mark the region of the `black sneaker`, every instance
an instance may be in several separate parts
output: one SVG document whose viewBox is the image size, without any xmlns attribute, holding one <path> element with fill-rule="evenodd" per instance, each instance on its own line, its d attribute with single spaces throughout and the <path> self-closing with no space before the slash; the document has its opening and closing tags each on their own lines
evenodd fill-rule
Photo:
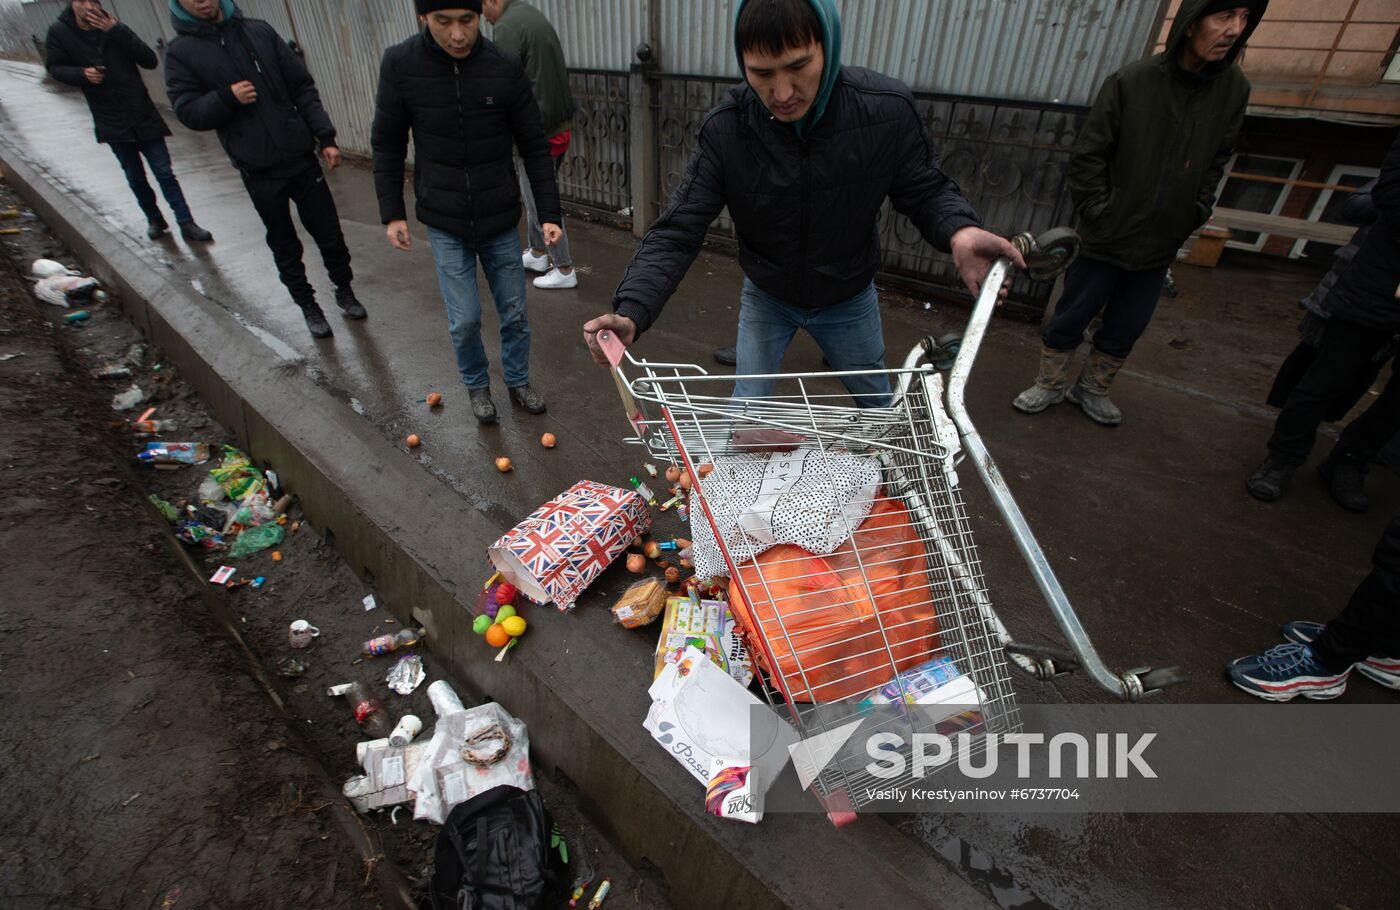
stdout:
<svg viewBox="0 0 1400 910">
<path fill-rule="evenodd" d="M 1283 494 L 1297 466 L 1270 455 L 1264 461 L 1248 478 L 1246 484 L 1248 491 L 1254 498 L 1267 502 L 1275 501 Z"/>
<path fill-rule="evenodd" d="M 1334 453 L 1318 466 L 1318 472 L 1326 480 L 1330 492 L 1335 501 L 1345 509 L 1358 513 L 1365 513 L 1369 508 L 1369 499 L 1365 490 L 1367 466 L 1358 459 Z"/>
<path fill-rule="evenodd" d="M 152 240 L 158 240 L 168 232 L 168 223 L 162 218 L 148 220 L 147 237 Z"/>
<path fill-rule="evenodd" d="M 730 346 L 713 349 L 713 356 L 716 362 L 722 365 L 731 366 L 737 365 L 737 355 L 736 346 Z"/>
<path fill-rule="evenodd" d="M 337 287 L 335 294 L 337 304 L 342 310 L 345 317 L 349 319 L 358 320 L 366 318 L 367 312 L 363 306 L 356 297 L 351 287 Z"/>
<path fill-rule="evenodd" d="M 497 410 L 491 397 L 489 388 L 469 391 L 472 413 L 481 424 L 494 423 L 497 418 Z"/>
<path fill-rule="evenodd" d="M 186 241 L 193 242 L 207 243 L 213 240 L 212 234 L 192 220 L 179 223 L 179 227 L 181 235 Z"/>
<path fill-rule="evenodd" d="M 508 389 L 511 400 L 515 405 L 532 414 L 540 414 L 546 412 L 546 404 L 543 398 L 528 385 Z"/>
<path fill-rule="evenodd" d="M 322 310 L 315 302 L 302 305 L 306 325 L 314 338 L 326 338 L 332 336 L 333 332 Z"/>
</svg>

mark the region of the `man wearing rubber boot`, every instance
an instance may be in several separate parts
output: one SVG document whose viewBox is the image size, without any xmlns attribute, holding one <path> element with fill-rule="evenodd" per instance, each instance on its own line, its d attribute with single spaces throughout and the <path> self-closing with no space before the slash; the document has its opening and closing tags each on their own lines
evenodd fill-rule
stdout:
<svg viewBox="0 0 1400 910">
<path fill-rule="evenodd" d="M 709 225 L 726 206 L 735 226 L 744 276 L 736 351 L 738 374 L 776 374 L 798 328 L 808 331 L 836 371 L 884 371 L 884 341 L 874 277 L 881 260 L 876 220 L 886 199 L 910 219 L 929 243 L 952 254 L 961 279 L 975 294 L 995 260 L 1003 255 L 1024 267 L 1021 255 L 1007 240 L 981 229 L 979 218 L 953 181 L 939 167 L 933 143 L 907 86 L 880 73 L 840 64 L 841 26 L 834 0 L 747 0 L 736 5 L 735 48 L 746 83 L 730 90 L 703 121 L 692 158 L 665 211 L 644 236 L 614 295 L 613 313 L 593 319 L 583 329 L 597 363 L 607 364 L 595 336 L 606 328 L 628 346 L 652 325 L 699 253 Z M 881 407 L 889 402 L 889 380 L 883 372 L 844 378 L 845 386 L 859 407 Z M 755 399 L 770 394 L 775 381 L 740 379 L 734 396 Z"/>
<path fill-rule="evenodd" d="M 410 134 L 414 144 L 416 215 L 427 228 L 461 378 L 469 392 L 474 416 L 481 423 L 495 422 L 498 414 L 490 392 L 489 365 L 481 336 L 482 306 L 477 287 L 476 268 L 479 259 L 500 318 L 501 362 L 510 401 L 531 415 L 545 412 L 545 400 L 529 384 L 530 335 L 518 226 L 521 215 L 513 153 L 517 149 L 529 179 L 546 244 L 557 244 L 561 238 L 560 206 L 549 145 L 526 72 L 517 58 L 480 35 L 483 0 L 415 0 L 422 32 L 386 50 L 382 58 L 371 138 L 375 190 L 390 245 L 405 253 L 412 249 L 404 199 L 405 165 Z"/>
<path fill-rule="evenodd" d="M 1235 61 L 1263 14 L 1268 0 L 1184 0 L 1173 24 L 1163 53 L 1132 63 L 1107 78 L 1080 133 L 1067 173 L 1083 242 L 1080 257 L 1065 274 L 1063 293 L 1044 332 L 1039 375 L 1035 383 L 1012 402 L 1019 411 L 1034 415 L 1068 397 L 1097 423 L 1113 427 L 1122 421 L 1121 411 L 1107 398 L 1114 378 L 1152 318 L 1169 266 L 1182 244 L 1212 213 L 1215 193 L 1242 125 L 1251 88 Z M 1090 323 L 1101 311 L 1104 317 L 1078 381 L 1067 389 L 1071 364 Z"/>
<path fill-rule="evenodd" d="M 316 157 L 318 147 L 327 169 L 334 169 L 342 159 L 335 141 L 336 131 L 324 109 L 311 74 L 268 22 L 245 18 L 231 0 L 168 0 L 176 38 L 170 43 L 165 58 L 167 92 L 178 120 L 192 130 L 216 130 L 223 148 L 242 177 L 244 186 L 266 229 L 266 241 L 274 256 L 280 279 L 299 308 L 313 337 L 325 338 L 333 334 L 307 277 L 301 245 L 289 209 L 294 202 L 301 221 L 315 241 L 335 291 L 336 301 L 347 319 L 363 319 L 368 315 L 352 290 L 351 258 L 341 228 L 335 202 Z"/>
<path fill-rule="evenodd" d="M 1247 491 L 1256 498 L 1268 502 L 1280 498 L 1295 471 L 1309 456 L 1319 427 L 1339 398 L 1344 398 L 1375 377 L 1377 357 L 1386 357 L 1396 335 L 1400 333 L 1400 140 L 1398 136 L 1388 151 L 1370 198 L 1377 215 L 1351 261 L 1341 268 L 1326 300 L 1331 309 L 1314 359 L 1287 398 L 1268 442 L 1269 454 L 1247 480 Z M 1318 468 L 1335 500 L 1350 511 L 1365 512 L 1369 505 L 1364 482 L 1368 465 L 1400 430 L 1400 379 L 1392 363 L 1392 374 L 1383 392 L 1343 430 L 1335 448 Z"/>
</svg>

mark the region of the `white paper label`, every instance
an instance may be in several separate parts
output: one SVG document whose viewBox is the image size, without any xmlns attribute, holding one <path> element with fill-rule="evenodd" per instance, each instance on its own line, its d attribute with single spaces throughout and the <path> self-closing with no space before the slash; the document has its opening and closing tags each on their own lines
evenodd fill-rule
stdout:
<svg viewBox="0 0 1400 910">
<path fill-rule="evenodd" d="M 365 611 L 371 611 L 377 608 L 377 604 L 374 595 L 370 594 L 365 597 L 362 602 L 364 606 Z"/>
<path fill-rule="evenodd" d="M 397 756 L 387 757 L 383 761 L 381 768 L 382 779 L 379 784 L 384 788 L 402 785 L 406 782 L 404 759 L 401 754 Z"/>
<path fill-rule="evenodd" d="M 449 774 L 444 777 L 444 802 L 449 805 L 454 805 L 466 801 L 467 796 L 464 772 L 458 771 Z"/>
</svg>

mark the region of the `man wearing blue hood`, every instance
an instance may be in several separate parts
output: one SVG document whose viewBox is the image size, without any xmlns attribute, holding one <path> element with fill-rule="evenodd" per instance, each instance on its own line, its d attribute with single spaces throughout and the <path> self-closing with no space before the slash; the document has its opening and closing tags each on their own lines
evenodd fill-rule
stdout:
<svg viewBox="0 0 1400 910">
<path fill-rule="evenodd" d="M 231 0 L 168 0 L 176 36 L 166 52 L 166 88 L 175 114 L 183 125 L 197 131 L 216 130 L 223 148 L 242 177 L 247 192 L 266 229 L 266 238 L 281 280 L 303 315 L 312 337 L 327 338 L 333 333 L 307 279 L 302 245 L 291 218 L 291 205 L 295 203 L 301 221 L 316 242 L 344 317 L 357 320 L 368 315 L 352 289 L 351 257 L 341 229 L 335 202 L 316 157 L 318 147 L 328 170 L 341 163 L 334 126 L 322 105 L 313 77 L 269 23 L 244 17 Z"/>
<path fill-rule="evenodd" d="M 746 84 L 730 90 L 702 123 L 694 154 L 665 211 L 644 236 L 613 298 L 614 313 L 587 322 L 583 332 L 597 362 L 607 364 L 595 335 L 607 328 L 628 346 L 650 327 L 698 254 L 710 224 L 726 206 L 738 234 L 740 263 L 745 275 L 738 328 L 737 373 L 775 375 L 797 329 L 806 329 L 837 371 L 884 370 L 884 342 L 874 278 L 880 263 L 877 218 L 886 198 L 916 225 L 929 244 L 951 253 L 962 280 L 975 294 L 995 258 L 1006 256 L 1023 266 L 1022 258 L 1006 240 L 981 229 L 979 218 L 953 181 L 940 170 L 932 140 L 920 118 L 908 86 L 876 72 L 840 64 L 841 25 L 833 0 L 744 0 L 735 11 L 735 46 Z M 843 380 L 859 407 L 887 405 L 890 388 L 885 374 L 875 373 Z M 775 381 L 740 379 L 734 396 L 748 398 L 770 394 Z"/>
</svg>

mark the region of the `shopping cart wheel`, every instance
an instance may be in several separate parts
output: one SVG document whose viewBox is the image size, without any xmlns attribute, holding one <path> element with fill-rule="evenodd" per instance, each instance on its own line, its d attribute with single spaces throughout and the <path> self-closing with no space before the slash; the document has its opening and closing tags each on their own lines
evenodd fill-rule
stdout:
<svg viewBox="0 0 1400 910">
<path fill-rule="evenodd" d="M 856 821 L 858 816 L 845 788 L 823 795 L 818 794 L 818 799 L 834 827 L 843 827 Z"/>
<path fill-rule="evenodd" d="M 1012 242 L 1017 246 L 1026 262 L 1028 276 L 1037 281 L 1050 281 L 1062 274 L 1077 257 L 1080 249 L 1080 237 L 1072 228 L 1060 227 L 1048 230 L 1037 236 L 1025 234 L 1012 238 Z"/>
<path fill-rule="evenodd" d="M 1186 682 L 1188 678 L 1185 672 L 1179 667 L 1170 666 L 1161 668 L 1135 672 L 1144 697 L 1152 695 L 1168 687 Z"/>
</svg>

